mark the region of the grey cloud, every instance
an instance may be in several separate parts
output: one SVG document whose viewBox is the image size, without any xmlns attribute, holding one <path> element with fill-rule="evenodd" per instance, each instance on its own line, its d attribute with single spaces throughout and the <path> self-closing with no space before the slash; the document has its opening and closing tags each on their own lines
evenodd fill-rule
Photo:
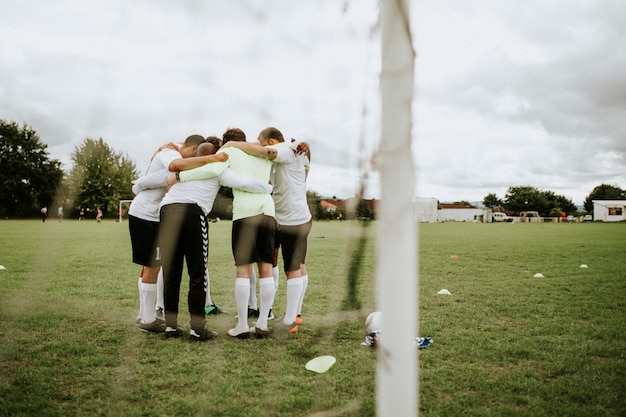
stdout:
<svg viewBox="0 0 626 417">
<path fill-rule="evenodd" d="M 355 14 L 364 4 L 331 0 L 286 3 L 282 1 L 217 2 L 141 0 L 131 2 L 116 0 L 99 5 L 67 0 L 57 3 L 38 1 L 32 10 L 14 1 L 0 20 L 0 33 L 18 41 L 11 48 L 0 46 L 4 59 L 0 66 L 0 112 L 33 126 L 44 140 L 65 157 L 85 137 L 102 137 L 116 149 L 127 151 L 140 168 L 157 146 L 169 140 L 180 140 L 190 133 L 221 134 L 227 126 L 241 126 L 253 140 L 260 129 L 272 123 L 288 134 L 310 141 L 321 173 L 333 166 L 359 169 L 378 139 L 377 75 L 380 51 L 374 23 Z M 509 40 L 527 44 L 537 59 L 523 60 L 505 48 L 486 50 L 473 67 L 452 59 L 453 75 L 421 83 L 418 69 L 417 99 L 434 117 L 425 137 L 418 137 L 420 178 L 444 192 L 477 193 L 495 192 L 517 182 L 559 185 L 562 177 L 572 178 L 573 187 L 592 181 L 623 181 L 625 147 L 624 122 L 626 48 L 620 16 L 624 16 L 624 2 L 540 1 L 517 2 L 496 0 L 476 2 L 446 0 L 412 5 L 428 12 L 434 10 L 458 20 L 489 17 Z M 441 27 L 423 41 L 445 40 L 455 28 Z M 460 35 L 455 40 L 469 50 L 475 47 Z M 10 25 L 28 14 L 22 26 Z M 418 60 L 429 58 L 418 51 Z M 422 120 L 414 121 L 422 130 Z"/>
</svg>

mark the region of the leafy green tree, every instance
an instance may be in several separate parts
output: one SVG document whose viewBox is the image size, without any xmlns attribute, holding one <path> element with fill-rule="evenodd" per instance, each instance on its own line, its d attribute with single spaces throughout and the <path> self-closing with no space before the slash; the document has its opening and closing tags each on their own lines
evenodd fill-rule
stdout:
<svg viewBox="0 0 626 417">
<path fill-rule="evenodd" d="M 515 187 L 511 186 L 508 189 L 503 202 L 504 207 L 508 210 L 518 213 L 522 211 L 537 211 L 541 212 L 547 205 L 547 204 L 539 190 L 534 187 L 528 186 L 519 186 Z"/>
<path fill-rule="evenodd" d="M 14 122 L 7 122 L 0 119 L 0 165 L 3 170 L 3 174 L 0 178 L 0 215 L 5 216 L 21 216 L 30 217 L 38 214 L 41 207 L 50 205 L 54 199 L 55 193 L 63 177 L 63 172 L 60 161 L 50 158 L 47 149 L 47 145 L 42 142 L 35 131 L 25 125 L 20 127 Z"/>
<path fill-rule="evenodd" d="M 560 209 L 568 215 L 574 215 L 578 214 L 578 209 L 571 199 L 569 199 L 561 195 L 556 195 L 550 194 L 554 197 L 549 201 L 552 203 L 552 207 L 556 207 Z"/>
<path fill-rule="evenodd" d="M 509 187 L 504 200 L 504 207 L 508 210 L 513 211 L 518 213 L 522 211 L 538 211 L 540 216 L 549 216 L 552 208 L 557 207 L 569 214 L 577 212 L 575 204 L 571 200 L 561 195 L 557 195 L 551 191 L 545 191 L 529 186 L 520 186 L 516 187 Z"/>
<path fill-rule="evenodd" d="M 80 145 L 76 147 L 71 157 L 74 165 L 69 175 L 69 188 L 74 198 L 74 207 L 85 207 L 94 210 L 99 206 L 105 215 L 109 209 L 117 208 L 120 199 L 129 199 L 133 197 L 132 188 L 132 181 L 138 176 L 135 164 L 126 155 L 115 151 L 104 142 L 102 138 L 96 140 L 87 138 Z"/>
<path fill-rule="evenodd" d="M 503 201 L 499 198 L 498 198 L 496 194 L 492 193 L 491 193 L 487 195 L 486 195 L 483 200 L 483 205 L 488 208 L 493 208 L 498 207 L 503 205 Z"/>
<path fill-rule="evenodd" d="M 605 184 L 600 185 L 595 187 L 591 193 L 587 196 L 584 202 L 584 207 L 585 211 L 589 213 L 593 212 L 593 200 L 619 200 L 626 199 L 626 190 L 621 189 L 617 186 Z"/>
</svg>

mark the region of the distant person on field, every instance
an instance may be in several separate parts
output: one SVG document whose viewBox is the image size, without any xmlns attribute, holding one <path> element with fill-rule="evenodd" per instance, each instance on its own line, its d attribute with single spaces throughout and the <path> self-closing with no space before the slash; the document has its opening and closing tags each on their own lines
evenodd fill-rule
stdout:
<svg viewBox="0 0 626 417">
<path fill-rule="evenodd" d="M 48 213 L 48 211 L 47 207 L 42 207 L 40 211 L 41 217 L 43 222 L 45 223 Z"/>
<path fill-rule="evenodd" d="M 57 210 L 57 215 L 59 222 L 62 222 L 63 218 L 63 207 L 61 206 L 59 206 Z"/>
<path fill-rule="evenodd" d="M 85 219 L 85 212 L 84 208 L 81 207 L 79 214 L 79 216 L 78 220 L 80 221 Z"/>
<path fill-rule="evenodd" d="M 98 223 L 100 223 L 102 219 L 103 215 L 103 213 L 99 206 L 97 209 L 96 219 Z"/>
</svg>

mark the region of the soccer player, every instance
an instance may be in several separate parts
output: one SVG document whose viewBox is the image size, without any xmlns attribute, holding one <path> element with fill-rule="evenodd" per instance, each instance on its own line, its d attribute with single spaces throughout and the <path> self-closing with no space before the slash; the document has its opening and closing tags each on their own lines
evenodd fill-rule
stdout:
<svg viewBox="0 0 626 417">
<path fill-rule="evenodd" d="M 156 304 L 157 282 L 161 261 L 158 241 L 159 215 L 159 205 L 166 192 L 166 181 L 169 174 L 169 166 L 172 161 L 181 157 L 187 158 L 193 156 L 200 144 L 204 142 L 204 137 L 197 135 L 191 135 L 179 146 L 175 145 L 163 147 L 153 156 L 145 175 L 138 179 L 133 186 L 133 191 L 136 195 L 129 208 L 129 229 L 131 240 L 133 262 L 142 266 L 138 282 L 140 304 L 137 322 L 140 330 L 154 332 L 162 332 L 165 328 L 162 320 L 157 320 L 155 308 Z M 214 160 L 222 160 L 222 158 L 215 156 L 210 156 Z M 208 157 L 198 161 L 209 162 Z"/>
<path fill-rule="evenodd" d="M 236 265 L 235 298 L 237 309 L 237 325 L 228 331 L 229 335 L 239 338 L 248 338 L 253 331 L 257 336 L 263 337 L 269 334 L 267 324 L 269 312 L 275 296 L 274 279 L 272 273 L 273 252 L 276 226 L 274 204 L 271 194 L 248 193 L 233 188 L 233 211 L 232 250 Z M 218 153 L 228 153 L 228 165 L 237 174 L 264 182 L 270 181 L 271 162 L 267 159 L 250 155 L 235 147 L 229 147 L 227 143 L 245 141 L 245 133 L 239 128 L 229 128 L 223 135 L 224 145 Z M 250 279 L 252 272 L 252 266 L 256 261 L 259 271 L 260 301 L 261 305 L 258 319 L 252 329 L 248 324 L 248 302 L 250 294 Z M 183 171 L 179 174 L 180 181 L 189 181 L 206 178 L 213 167 L 204 166 L 193 170 Z"/>
<path fill-rule="evenodd" d="M 176 182 L 171 186 L 161 202 L 160 233 L 162 247 L 166 328 L 165 333 L 166 337 L 179 337 L 182 331 L 177 326 L 180 287 L 182 275 L 183 261 L 186 261 L 190 280 L 188 298 L 188 304 L 190 316 L 190 339 L 200 341 L 213 339 L 217 334 L 205 328 L 205 308 L 206 290 L 208 283 L 207 263 L 208 259 L 208 225 L 207 216 L 211 211 L 214 200 L 221 185 L 233 188 L 234 193 L 259 196 L 269 196 L 272 190 L 268 182 L 239 176 L 229 169 L 224 169 L 220 176 L 200 181 Z M 169 169 L 176 170 L 190 168 L 185 159 L 179 159 L 172 162 Z M 199 146 L 199 152 L 215 153 L 216 147 L 209 142 Z M 249 336 L 249 327 L 245 329 Z"/>
<path fill-rule="evenodd" d="M 284 268 L 287 279 L 287 303 L 283 324 L 287 331 L 293 333 L 298 331 L 298 324 L 302 323 L 301 312 L 303 299 L 308 285 L 308 276 L 305 263 L 308 237 L 312 224 L 312 218 L 306 196 L 306 181 L 310 159 L 310 151 L 306 143 L 297 144 L 305 155 L 299 156 L 294 142 L 286 142 L 280 130 L 273 127 L 268 127 L 260 132 L 258 140 L 260 144 L 248 143 L 234 143 L 230 145 L 241 149 L 250 154 L 265 157 L 273 161 L 272 180 L 274 187 L 273 197 L 275 204 L 275 213 L 278 224 L 279 245 L 282 251 Z"/>
</svg>

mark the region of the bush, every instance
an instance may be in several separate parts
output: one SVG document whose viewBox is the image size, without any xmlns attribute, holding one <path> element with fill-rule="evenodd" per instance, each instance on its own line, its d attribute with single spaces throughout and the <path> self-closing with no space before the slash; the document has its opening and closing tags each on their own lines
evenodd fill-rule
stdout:
<svg viewBox="0 0 626 417">
<path fill-rule="evenodd" d="M 552 208 L 550 212 L 549 217 L 561 217 L 562 215 L 562 210 L 559 208 Z"/>
</svg>

